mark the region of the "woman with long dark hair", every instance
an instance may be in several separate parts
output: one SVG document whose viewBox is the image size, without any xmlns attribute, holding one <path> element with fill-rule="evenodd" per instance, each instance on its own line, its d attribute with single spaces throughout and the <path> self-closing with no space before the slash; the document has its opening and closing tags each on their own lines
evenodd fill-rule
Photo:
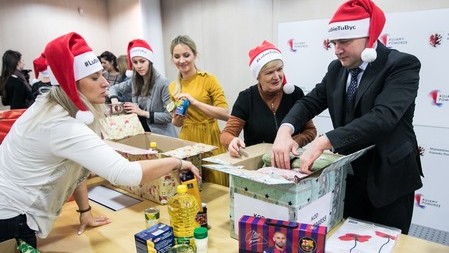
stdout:
<svg viewBox="0 0 449 253">
<path fill-rule="evenodd" d="M 136 39 L 129 42 L 128 47 L 128 66 L 130 70 L 127 71 L 127 75 L 133 77 L 126 81 L 110 87 L 108 93 L 112 103 L 116 103 L 119 101 L 124 102 L 124 109 L 129 113 L 137 113 L 144 129 L 148 132 L 150 131 L 155 133 L 173 137 L 177 137 L 177 133 L 172 123 L 172 116 L 166 109 L 167 104 L 171 101 L 168 89 L 169 81 L 154 68 L 153 63 L 153 52 L 151 46 L 145 41 L 140 39 Z"/>
<path fill-rule="evenodd" d="M 3 54 L 2 61 L 2 68 L 0 80 L 0 93 L 2 97 L 2 101 L 3 105 L 10 105 L 10 109 L 19 109 L 28 108 L 32 104 L 33 100 L 31 94 L 31 87 L 26 78 L 22 70 L 23 70 L 25 65 L 20 52 L 12 50 L 8 50 Z"/>
</svg>

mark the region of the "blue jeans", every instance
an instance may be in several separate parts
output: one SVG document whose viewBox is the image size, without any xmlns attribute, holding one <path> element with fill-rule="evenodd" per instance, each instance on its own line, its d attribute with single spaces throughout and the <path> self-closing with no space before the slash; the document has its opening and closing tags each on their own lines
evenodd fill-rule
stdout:
<svg viewBox="0 0 449 253">
<path fill-rule="evenodd" d="M 23 214 L 9 219 L 0 219 L 0 242 L 15 238 L 16 239 L 21 239 L 29 244 L 35 248 L 37 248 L 37 243 L 35 231 L 29 228 L 26 221 L 26 215 Z"/>
</svg>

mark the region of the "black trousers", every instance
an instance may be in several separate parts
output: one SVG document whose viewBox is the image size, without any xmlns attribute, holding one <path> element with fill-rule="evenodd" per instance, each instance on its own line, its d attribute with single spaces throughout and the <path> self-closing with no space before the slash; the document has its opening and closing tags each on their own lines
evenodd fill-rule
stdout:
<svg viewBox="0 0 449 253">
<path fill-rule="evenodd" d="M 26 221 L 26 215 L 23 214 L 9 219 L 0 219 L 0 242 L 15 238 L 16 239 L 21 239 L 27 243 L 37 249 L 37 243 L 35 231 L 29 228 Z"/>
<path fill-rule="evenodd" d="M 376 223 L 388 226 L 399 228 L 403 234 L 408 234 L 412 219 L 414 199 L 414 191 L 397 199 L 389 205 L 378 208 L 374 207 L 370 201 L 367 192 L 366 181 L 358 179 L 353 175 L 347 175 L 347 182 L 344 209 L 344 218 L 350 217 Z"/>
</svg>

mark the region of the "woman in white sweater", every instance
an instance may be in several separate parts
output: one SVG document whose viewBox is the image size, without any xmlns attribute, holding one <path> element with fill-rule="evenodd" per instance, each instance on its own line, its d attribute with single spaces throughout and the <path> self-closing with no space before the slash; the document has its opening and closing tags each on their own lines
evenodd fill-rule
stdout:
<svg viewBox="0 0 449 253">
<path fill-rule="evenodd" d="M 46 47 L 44 52 L 51 75 L 52 90 L 46 95 L 40 97 L 16 122 L 0 146 L 0 242 L 13 238 L 20 238 L 36 248 L 36 234 L 40 237 L 46 237 L 67 199 L 73 194 L 80 214 L 79 234 L 83 232 L 86 226 L 100 226 L 110 222 L 107 217 L 93 217 L 89 205 L 85 180 L 91 171 L 114 184 L 127 185 L 134 185 L 155 179 L 174 170 L 190 170 L 199 178 L 198 169 L 189 162 L 174 158 L 130 162 L 117 153 L 99 137 L 100 128 L 99 119 L 104 116 L 104 106 L 108 84 L 102 75 L 101 63 L 81 36 L 75 33 L 70 33 L 54 39 Z"/>
</svg>

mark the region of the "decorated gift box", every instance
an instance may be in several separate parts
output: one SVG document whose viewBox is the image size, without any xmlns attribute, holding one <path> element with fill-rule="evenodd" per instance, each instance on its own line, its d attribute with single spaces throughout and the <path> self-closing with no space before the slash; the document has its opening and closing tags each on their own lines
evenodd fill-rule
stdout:
<svg viewBox="0 0 449 253">
<path fill-rule="evenodd" d="M 117 115 L 109 117 L 104 124 L 110 124 L 109 133 L 103 133 L 103 136 L 107 136 L 111 139 L 105 139 L 106 142 L 119 153 L 130 161 L 134 161 L 150 159 L 157 159 L 160 157 L 167 157 L 171 156 L 190 161 L 201 170 L 202 159 L 211 155 L 211 151 L 217 147 L 208 145 L 184 140 L 167 136 L 144 132 L 140 122 L 135 114 L 127 114 L 125 115 Z M 143 198 L 153 201 L 160 204 L 167 204 L 168 199 L 176 194 L 176 188 L 179 183 L 179 175 L 175 172 L 171 172 L 170 174 L 143 184 L 136 186 L 124 186 L 118 185 L 118 187 L 123 189 Z M 150 142 L 156 142 L 158 148 L 162 153 L 150 149 Z"/>
<path fill-rule="evenodd" d="M 171 156 L 190 161 L 199 168 L 201 168 L 201 162 L 203 157 L 208 156 L 215 147 L 209 145 L 196 143 L 175 138 L 151 133 L 144 133 L 118 140 L 112 141 L 105 141 L 118 152 L 131 161 L 150 159 L 157 159 L 160 154 L 163 157 Z M 167 204 L 168 199 L 176 194 L 176 188 L 179 183 L 179 176 L 177 172 L 171 172 L 171 173 L 158 179 L 153 180 L 147 183 L 141 184 L 138 186 L 117 186 L 146 199 L 154 201 L 160 204 Z M 150 142 L 157 142 L 157 148 L 163 152 L 157 155 L 153 150 L 149 150 Z"/>
<path fill-rule="evenodd" d="M 275 252 L 304 253 L 324 253 L 327 229 L 325 226 L 318 226 L 293 222 L 244 215 L 239 220 L 239 253 L 260 253 L 264 252 L 268 253 Z"/>
<path fill-rule="evenodd" d="M 328 160 L 328 165 L 322 166 L 321 162 L 318 170 L 310 176 L 296 173 L 295 180 L 289 180 L 285 177 L 274 172 L 269 175 L 258 170 L 263 166 L 262 156 L 271 150 L 271 144 L 259 144 L 244 149 L 248 156 L 239 158 L 230 158 L 228 153 L 204 159 L 204 161 L 215 164 L 203 164 L 203 166 L 230 174 L 230 203 L 231 237 L 238 239 L 238 219 L 244 215 L 248 215 L 282 220 L 295 221 L 301 223 L 326 226 L 330 229 L 343 220 L 343 212 L 346 181 L 346 173 L 350 166 L 350 162 L 363 154 L 366 150 L 362 150 L 347 156 L 338 155 L 327 152 L 321 156 L 327 156 L 320 161 Z M 276 171 L 270 167 L 269 171 Z"/>
</svg>

